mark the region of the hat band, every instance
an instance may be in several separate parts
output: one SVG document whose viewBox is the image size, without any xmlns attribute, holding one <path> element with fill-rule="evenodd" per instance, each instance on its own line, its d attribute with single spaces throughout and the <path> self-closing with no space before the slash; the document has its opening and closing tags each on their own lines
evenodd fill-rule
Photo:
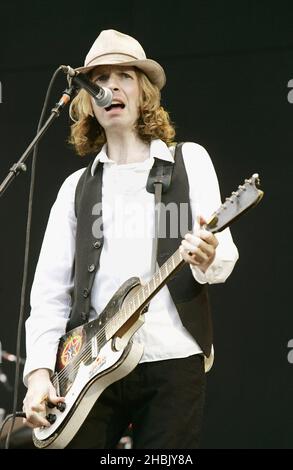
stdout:
<svg viewBox="0 0 293 470">
<path fill-rule="evenodd" d="M 122 53 L 116 53 L 116 55 L 113 51 L 112 53 L 109 53 L 97 56 L 90 60 L 91 61 L 84 65 L 87 66 L 89 66 L 98 59 L 99 61 L 104 58 L 108 56 L 114 56 L 118 57 L 122 56 L 125 57 L 125 61 L 130 60 L 139 60 L 137 57 Z"/>
</svg>

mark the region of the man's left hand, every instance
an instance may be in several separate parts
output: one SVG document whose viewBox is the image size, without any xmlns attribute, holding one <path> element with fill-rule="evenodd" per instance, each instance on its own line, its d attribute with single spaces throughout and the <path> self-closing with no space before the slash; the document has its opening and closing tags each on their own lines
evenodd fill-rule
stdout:
<svg viewBox="0 0 293 470">
<path fill-rule="evenodd" d="M 180 252 L 184 260 L 190 264 L 196 266 L 200 268 L 202 272 L 205 272 L 214 260 L 216 253 L 216 249 L 218 245 L 218 241 L 216 237 L 210 232 L 201 227 L 193 234 L 189 233 L 185 235 L 180 247 Z M 201 226 L 205 224 L 205 221 L 201 216 L 200 221 Z"/>
</svg>

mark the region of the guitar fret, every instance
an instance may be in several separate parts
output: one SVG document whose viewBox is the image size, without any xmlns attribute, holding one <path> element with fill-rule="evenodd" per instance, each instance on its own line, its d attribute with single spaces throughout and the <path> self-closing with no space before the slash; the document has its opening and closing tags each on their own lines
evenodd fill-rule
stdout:
<svg viewBox="0 0 293 470">
<path fill-rule="evenodd" d="M 152 278 L 149 283 L 150 288 L 150 292 L 153 292 L 155 290 L 154 279 Z"/>
<path fill-rule="evenodd" d="M 168 277 L 169 273 L 169 271 L 168 262 L 165 263 L 165 268 L 166 276 L 164 277 Z"/>
<path fill-rule="evenodd" d="M 114 333 L 124 324 L 127 319 L 126 310 L 125 312 L 125 307 L 124 307 L 116 313 L 114 317 L 115 327 L 115 331 L 112 332 Z"/>
<path fill-rule="evenodd" d="M 138 292 L 139 300 L 140 303 L 142 304 L 144 302 L 145 298 L 144 297 L 143 290 L 141 287 Z"/>
<path fill-rule="evenodd" d="M 169 264 L 169 260 L 167 260 L 166 265 L 167 271 L 167 275 L 169 275 L 170 271 Z"/>
<path fill-rule="evenodd" d="M 134 313 L 136 309 L 135 306 L 134 297 L 132 297 L 132 300 L 130 302 L 130 310 L 129 308 L 130 312 L 130 316 Z"/>
<path fill-rule="evenodd" d="M 119 329 L 127 320 L 128 319 L 127 314 L 127 310 L 126 312 L 125 307 L 122 308 L 122 309 L 118 311 L 114 318 L 115 318 L 115 326 L 116 328 L 114 332 L 113 333 Z"/>
<path fill-rule="evenodd" d="M 127 320 L 130 318 L 130 313 L 129 304 L 126 304 L 125 307 L 125 316 Z"/>
<path fill-rule="evenodd" d="M 173 269 L 175 269 L 176 265 L 175 260 L 175 256 L 173 255 L 171 259 L 172 259 Z"/>
<path fill-rule="evenodd" d="M 166 278 L 168 274 L 167 267 L 166 263 L 162 266 L 162 270 L 166 272 L 164 274 L 163 272 L 164 278 L 165 279 Z"/>
<path fill-rule="evenodd" d="M 160 283 L 160 271 L 159 271 L 157 272 L 156 272 L 155 276 L 154 280 L 155 278 L 155 287 L 158 287 Z"/>
</svg>

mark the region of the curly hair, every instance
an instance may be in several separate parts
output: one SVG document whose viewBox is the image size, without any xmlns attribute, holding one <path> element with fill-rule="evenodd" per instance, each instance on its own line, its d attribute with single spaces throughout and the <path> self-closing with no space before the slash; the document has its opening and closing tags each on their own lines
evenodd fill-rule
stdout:
<svg viewBox="0 0 293 470">
<path fill-rule="evenodd" d="M 157 86 L 153 85 L 144 73 L 137 69 L 136 70 L 139 85 L 141 90 L 139 116 L 135 128 L 140 138 L 145 142 L 149 142 L 153 139 L 162 139 L 168 146 L 172 144 L 175 134 L 175 130 L 168 113 L 160 104 L 160 92 Z M 91 104 L 91 99 L 89 95 L 85 90 L 81 89 L 73 100 L 70 106 L 70 118 L 75 122 L 71 126 L 71 133 L 69 139 L 69 143 L 73 145 L 78 155 L 83 156 L 93 153 L 97 153 L 102 147 L 106 141 L 106 136 L 104 130 L 99 123 L 94 115 Z"/>
</svg>

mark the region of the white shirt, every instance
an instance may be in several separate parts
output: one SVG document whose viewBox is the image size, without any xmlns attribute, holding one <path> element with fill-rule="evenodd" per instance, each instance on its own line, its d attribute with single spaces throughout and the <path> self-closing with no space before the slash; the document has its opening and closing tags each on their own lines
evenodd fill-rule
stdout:
<svg viewBox="0 0 293 470">
<path fill-rule="evenodd" d="M 101 254 L 99 268 L 95 277 L 91 298 L 92 307 L 99 314 L 122 283 L 131 276 L 139 276 L 142 282 L 149 280 L 154 226 L 154 195 L 146 191 L 146 182 L 155 157 L 169 161 L 173 161 L 174 148 L 169 148 L 160 140 L 153 140 L 150 146 L 150 158 L 142 162 L 119 165 L 107 157 L 106 144 L 94 160 L 91 171 L 92 175 L 99 161 L 104 162 L 102 189 L 104 243 Z M 31 314 L 26 323 L 26 333 L 27 359 L 24 371 L 24 383 L 31 371 L 40 368 L 54 369 L 59 338 L 64 334 L 71 307 L 71 293 L 73 289 L 73 267 L 75 252 L 76 219 L 74 205 L 75 192 L 78 181 L 85 169 L 81 169 L 69 176 L 62 185 L 51 211 L 36 270 L 31 293 Z M 164 286 L 153 299 L 145 316 L 145 323 L 135 334 L 135 340 L 144 344 L 144 352 L 141 362 L 183 357 L 202 352 L 199 345 L 183 326 L 167 286 Z M 209 155 L 203 147 L 194 143 L 184 143 L 183 148 L 183 157 L 189 181 L 190 201 L 194 226 L 199 214 L 208 219 L 221 203 L 219 188 L 215 171 Z M 200 283 L 217 283 L 224 282 L 230 274 L 238 257 L 238 252 L 228 228 L 216 235 L 219 241 L 215 259 L 204 274 L 198 267 L 190 267 L 195 279 Z M 206 364 L 206 370 L 212 365 L 213 352 Z"/>
</svg>

